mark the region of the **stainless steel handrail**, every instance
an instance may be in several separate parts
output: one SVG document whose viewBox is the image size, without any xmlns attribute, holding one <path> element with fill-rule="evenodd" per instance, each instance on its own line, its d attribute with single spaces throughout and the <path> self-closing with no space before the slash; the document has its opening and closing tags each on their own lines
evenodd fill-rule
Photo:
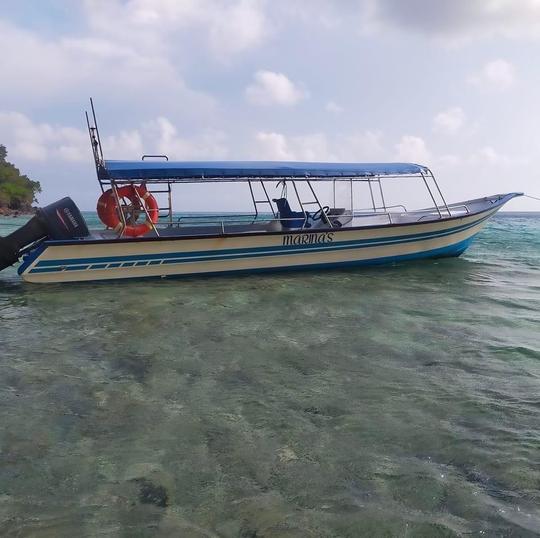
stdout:
<svg viewBox="0 0 540 538">
<path fill-rule="evenodd" d="M 157 229 L 174 228 L 196 228 L 202 226 L 214 226 L 221 229 L 223 235 L 227 226 L 236 225 L 248 225 L 256 223 L 263 224 L 270 224 L 274 222 L 293 221 L 298 221 L 301 217 L 280 218 L 264 217 L 260 217 L 257 219 L 229 219 L 225 220 L 217 219 L 212 219 L 212 216 L 205 216 L 201 215 L 200 218 L 207 218 L 207 220 L 200 220 L 192 225 L 187 223 L 182 225 L 180 221 L 181 217 L 174 223 L 165 222 L 156 224 Z M 291 228 L 290 231 L 295 231 L 302 230 L 307 232 L 328 230 L 332 230 L 333 228 L 327 225 L 319 227 L 305 227 L 305 225 L 300 228 Z M 249 217 L 253 215 L 245 215 Z M 332 218 L 337 218 L 337 215 Z"/>
<path fill-rule="evenodd" d="M 378 212 L 379 209 L 385 210 L 393 208 L 401 208 L 405 211 L 403 212 L 408 212 L 407 208 L 404 205 L 400 204 L 395 204 L 397 205 L 392 205 L 383 207 L 379 206 L 372 208 L 358 209 L 353 211 L 353 215 L 356 212 L 361 212 L 365 211 Z M 383 211 L 380 213 L 385 213 L 388 211 Z"/>
<path fill-rule="evenodd" d="M 222 222 L 226 224 L 236 223 L 245 224 L 249 224 L 251 220 L 247 219 L 243 219 L 217 220 L 209 218 L 208 220 L 204 220 L 193 224 L 194 226 L 204 224 L 220 225 Z M 280 218 L 264 217 L 260 217 L 256 219 L 250 219 L 254 222 L 256 221 L 262 223 L 274 222 L 289 221 L 296 221 L 302 219 L 302 217 Z M 177 220 L 172 226 L 180 227 L 181 223 Z M 171 226 L 170 223 L 158 223 L 158 227 L 161 224 L 164 226 Z M 186 222 L 187 226 L 186 227 L 190 226 Z"/>
<path fill-rule="evenodd" d="M 463 204 L 459 205 L 454 205 L 452 204 L 448 206 L 449 211 L 451 212 L 451 210 L 456 208 L 456 209 L 461 207 L 465 209 L 468 215 L 470 212 L 470 211 L 467 205 Z"/>
<path fill-rule="evenodd" d="M 255 217 L 263 219 L 264 218 L 259 216 L 261 215 L 257 215 L 252 213 L 233 213 L 229 214 L 222 214 L 200 215 L 182 215 L 177 218 L 177 222 L 180 222 L 180 220 L 189 219 L 206 219 L 214 217 Z M 267 218 L 263 220 L 268 220 Z"/>
</svg>

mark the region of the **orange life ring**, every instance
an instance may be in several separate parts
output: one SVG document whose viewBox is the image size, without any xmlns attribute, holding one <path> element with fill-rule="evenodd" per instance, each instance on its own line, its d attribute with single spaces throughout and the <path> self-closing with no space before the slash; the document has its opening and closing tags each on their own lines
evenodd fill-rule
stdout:
<svg viewBox="0 0 540 538">
<path fill-rule="evenodd" d="M 98 200 L 97 205 L 97 212 L 100 220 L 108 227 L 127 236 L 136 237 L 146 233 L 153 228 L 153 224 L 157 223 L 159 215 L 158 205 L 156 199 L 147 191 L 145 186 L 127 185 L 117 189 L 117 194 L 119 199 L 125 198 L 129 200 L 135 211 L 142 211 L 141 199 L 145 205 L 148 216 L 144 222 L 137 224 L 134 222 L 126 224 L 125 228 L 121 220 L 115 197 L 112 189 L 105 191 Z"/>
</svg>

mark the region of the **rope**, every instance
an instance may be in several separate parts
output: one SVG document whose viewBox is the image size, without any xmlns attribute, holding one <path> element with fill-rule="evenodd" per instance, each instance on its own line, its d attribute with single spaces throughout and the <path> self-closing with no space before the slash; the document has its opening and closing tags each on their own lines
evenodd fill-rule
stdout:
<svg viewBox="0 0 540 538">
<path fill-rule="evenodd" d="M 534 199 L 535 200 L 540 201 L 540 197 L 530 196 L 532 195 L 525 195 L 527 194 L 523 195 L 528 198 Z"/>
</svg>

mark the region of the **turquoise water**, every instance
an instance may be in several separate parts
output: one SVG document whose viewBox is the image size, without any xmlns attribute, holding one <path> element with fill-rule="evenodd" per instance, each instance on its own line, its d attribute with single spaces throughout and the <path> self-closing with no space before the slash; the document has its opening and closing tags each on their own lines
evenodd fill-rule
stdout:
<svg viewBox="0 0 540 538">
<path fill-rule="evenodd" d="M 496 217 L 462 258 L 344 271 L 205 279 L 41 286 L 21 283 L 13 269 L 0 273 L 0 535 L 23 537 L 103 536 L 120 537 L 415 537 L 484 536 L 529 537 L 540 535 L 540 219 L 540 215 Z M 6 233 L 14 219 L 2 219 L 0 233 Z"/>
</svg>

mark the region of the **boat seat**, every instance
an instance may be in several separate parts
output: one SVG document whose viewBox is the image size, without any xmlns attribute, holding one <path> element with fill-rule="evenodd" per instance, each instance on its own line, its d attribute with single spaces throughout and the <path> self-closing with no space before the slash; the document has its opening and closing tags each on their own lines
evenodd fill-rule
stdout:
<svg viewBox="0 0 540 538">
<path fill-rule="evenodd" d="M 304 227 L 307 228 L 311 227 L 309 220 L 309 213 L 291 211 L 292 210 L 286 198 L 280 198 L 278 199 L 273 199 L 273 201 L 276 205 L 278 209 L 280 221 L 283 227 L 288 229 L 295 228 L 300 228 Z"/>
</svg>

